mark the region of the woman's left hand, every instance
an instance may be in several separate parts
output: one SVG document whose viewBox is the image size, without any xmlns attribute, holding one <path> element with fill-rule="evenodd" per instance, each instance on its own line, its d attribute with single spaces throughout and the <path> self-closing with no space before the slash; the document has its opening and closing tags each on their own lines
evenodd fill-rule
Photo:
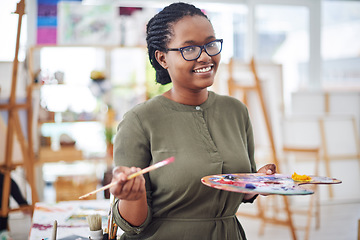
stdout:
<svg viewBox="0 0 360 240">
<path fill-rule="evenodd" d="M 266 164 L 266 165 L 260 168 L 257 172 L 258 173 L 266 173 L 268 175 L 275 174 L 276 172 L 276 165 L 274 164 Z"/>
<path fill-rule="evenodd" d="M 260 168 L 257 172 L 258 173 L 264 173 L 268 175 L 275 174 L 276 172 L 276 165 L 274 164 L 266 164 L 266 165 Z M 246 195 L 245 193 L 244 199 L 247 200 L 253 198 L 256 194 L 251 193 L 247 193 Z M 262 196 L 266 196 L 270 194 L 261 194 Z"/>
</svg>

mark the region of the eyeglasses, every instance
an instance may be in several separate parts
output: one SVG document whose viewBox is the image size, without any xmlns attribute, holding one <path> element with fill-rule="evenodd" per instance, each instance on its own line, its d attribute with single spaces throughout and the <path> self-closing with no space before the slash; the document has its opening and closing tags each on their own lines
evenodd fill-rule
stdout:
<svg viewBox="0 0 360 240">
<path fill-rule="evenodd" d="M 190 61 L 195 60 L 199 58 L 201 54 L 203 49 L 204 49 L 206 53 L 210 56 L 214 56 L 219 54 L 221 52 L 222 48 L 223 39 L 217 39 L 215 40 L 210 42 L 202 46 L 197 45 L 189 46 L 178 48 L 170 48 L 166 50 L 169 51 L 180 51 L 182 55 L 182 56 L 186 61 Z"/>
</svg>

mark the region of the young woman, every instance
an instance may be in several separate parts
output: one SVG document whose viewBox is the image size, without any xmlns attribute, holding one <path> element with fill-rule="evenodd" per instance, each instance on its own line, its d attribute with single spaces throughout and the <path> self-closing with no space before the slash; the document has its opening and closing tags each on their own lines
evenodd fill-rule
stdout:
<svg viewBox="0 0 360 240">
<path fill-rule="evenodd" d="M 113 209 L 116 221 L 124 231 L 121 239 L 232 239 L 246 239 L 245 234 L 235 215 L 241 202 L 252 202 L 256 196 L 213 189 L 202 184 L 200 179 L 208 175 L 228 173 L 244 173 L 255 172 L 253 132 L 247 109 L 241 102 L 228 96 L 221 96 L 207 90 L 212 84 L 219 64 L 223 40 L 216 38 L 212 25 L 207 17 L 200 9 L 186 3 L 174 3 L 165 8 L 151 19 L 147 26 L 147 42 L 150 61 L 156 71 L 156 81 L 161 84 L 172 82 L 173 86 L 169 91 L 137 106 L 127 113 L 119 125 L 114 147 L 114 161 L 118 167 L 114 169 L 113 180 L 119 183 L 109 191 L 118 199 Z M 128 181 L 125 179 L 129 174 L 172 156 L 176 161 L 166 166 Z M 258 172 L 275 173 L 275 165 L 269 164 L 261 168 Z"/>
</svg>

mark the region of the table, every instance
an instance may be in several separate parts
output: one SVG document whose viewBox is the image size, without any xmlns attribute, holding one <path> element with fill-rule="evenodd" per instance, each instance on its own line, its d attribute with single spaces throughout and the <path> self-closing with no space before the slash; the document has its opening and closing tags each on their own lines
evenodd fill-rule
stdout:
<svg viewBox="0 0 360 240">
<path fill-rule="evenodd" d="M 39 202 L 35 204 L 35 206 L 30 233 L 29 240 L 51 240 L 54 221 L 57 220 L 57 240 L 78 240 L 89 239 L 89 226 L 86 220 L 86 215 L 99 214 L 102 216 L 102 221 L 103 229 L 107 228 L 109 209 L 110 211 L 110 200 L 103 199 L 101 200 L 91 200 L 71 201 L 67 201 L 56 203 L 51 203 Z M 122 234 L 121 228 L 118 231 L 118 235 Z"/>
</svg>

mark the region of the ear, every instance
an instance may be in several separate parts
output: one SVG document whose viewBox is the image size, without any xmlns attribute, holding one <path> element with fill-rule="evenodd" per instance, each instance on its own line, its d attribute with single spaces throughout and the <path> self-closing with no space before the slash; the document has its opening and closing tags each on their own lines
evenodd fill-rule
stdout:
<svg viewBox="0 0 360 240">
<path fill-rule="evenodd" d="M 164 52 L 157 50 L 155 52 L 155 57 L 159 64 L 165 69 L 167 69 L 168 68 L 166 60 L 166 54 Z"/>
</svg>

